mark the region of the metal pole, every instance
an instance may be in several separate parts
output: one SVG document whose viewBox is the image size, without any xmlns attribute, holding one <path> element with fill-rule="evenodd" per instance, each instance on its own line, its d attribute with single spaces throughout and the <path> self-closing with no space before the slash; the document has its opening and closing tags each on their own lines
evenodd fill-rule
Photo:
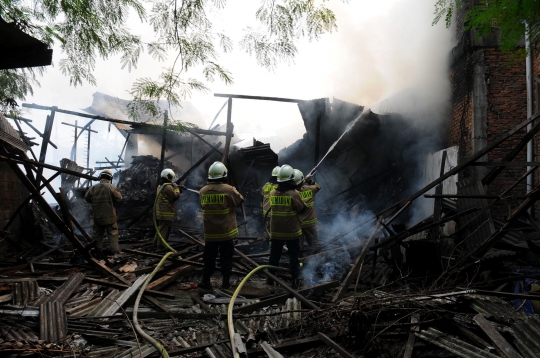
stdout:
<svg viewBox="0 0 540 358">
<path fill-rule="evenodd" d="M 90 158 L 90 149 L 91 131 L 91 126 L 89 126 L 88 129 L 88 135 L 87 152 L 87 157 L 86 168 L 90 168 L 89 164 Z"/>
<path fill-rule="evenodd" d="M 532 49 L 530 41 L 530 29 L 527 23 L 525 37 L 527 53 L 526 62 L 526 77 L 527 99 L 527 119 L 531 118 L 533 115 L 533 72 L 532 53 Z M 527 144 L 527 162 L 532 162 L 534 155 L 534 143 L 532 138 Z M 531 173 L 527 178 L 527 193 L 531 191 L 534 186 L 534 174 Z M 529 207 L 529 214 L 534 218 L 534 206 Z M 531 131 L 533 127 L 533 123 L 532 122 L 527 125 L 527 132 Z M 533 167 L 527 166 L 527 172 Z"/>
<path fill-rule="evenodd" d="M 77 161 L 76 157 L 77 153 L 77 138 L 78 140 L 77 133 L 77 128 L 78 122 L 76 119 L 75 124 L 75 126 L 74 131 L 75 129 L 74 139 L 74 143 L 72 151 L 72 159 L 75 163 Z"/>
</svg>

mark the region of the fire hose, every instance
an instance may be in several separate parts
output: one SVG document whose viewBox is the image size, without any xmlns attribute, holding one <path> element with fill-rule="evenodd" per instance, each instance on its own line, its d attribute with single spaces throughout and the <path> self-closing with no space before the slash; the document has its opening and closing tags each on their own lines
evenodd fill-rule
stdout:
<svg viewBox="0 0 540 358">
<path fill-rule="evenodd" d="M 264 269 L 283 270 L 288 270 L 285 268 L 268 265 L 262 265 L 257 267 L 247 274 L 237 287 L 232 296 L 228 305 L 227 318 L 229 332 L 229 336 L 232 350 L 233 354 L 233 358 L 240 358 L 240 355 L 237 350 L 235 343 L 234 336 L 238 333 L 235 333 L 234 328 L 232 312 L 234 306 L 234 302 L 244 284 L 248 281 L 251 276 L 260 270 Z M 242 338 L 238 338 L 240 343 Z"/>
<path fill-rule="evenodd" d="M 142 337 L 153 345 L 164 358 L 169 358 L 169 355 L 165 348 L 156 340 L 145 332 L 139 325 L 137 315 L 141 298 L 148 284 L 170 255 L 176 252 L 166 241 L 161 234 L 161 233 L 157 224 L 156 213 L 156 209 L 158 198 L 165 186 L 173 184 L 170 183 L 165 183 L 161 187 L 156 196 L 153 209 L 153 221 L 156 232 L 161 242 L 169 251 L 163 257 L 145 281 L 140 289 L 134 305 L 133 316 L 133 324 L 136 330 Z M 142 358 L 142 352 L 140 357 Z"/>
</svg>

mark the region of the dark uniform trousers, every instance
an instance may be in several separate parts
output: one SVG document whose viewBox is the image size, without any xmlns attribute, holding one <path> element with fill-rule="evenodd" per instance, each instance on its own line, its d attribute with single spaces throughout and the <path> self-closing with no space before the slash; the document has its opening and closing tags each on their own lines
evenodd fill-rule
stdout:
<svg viewBox="0 0 540 358">
<path fill-rule="evenodd" d="M 290 260 L 289 271 L 293 277 L 298 276 L 300 271 L 299 260 L 299 254 L 300 248 L 299 239 L 288 240 L 284 240 L 272 239 L 269 262 L 270 265 L 279 267 L 280 258 L 282 254 L 283 246 L 286 245 L 288 250 Z"/>
<path fill-rule="evenodd" d="M 219 242 L 206 241 L 204 249 L 203 258 L 204 265 L 203 268 L 203 276 L 210 277 L 214 273 L 216 262 L 217 257 L 219 252 L 221 267 L 221 273 L 224 275 L 230 275 L 232 271 L 232 267 L 234 251 L 234 240 L 227 240 L 225 241 L 217 241 Z"/>
</svg>

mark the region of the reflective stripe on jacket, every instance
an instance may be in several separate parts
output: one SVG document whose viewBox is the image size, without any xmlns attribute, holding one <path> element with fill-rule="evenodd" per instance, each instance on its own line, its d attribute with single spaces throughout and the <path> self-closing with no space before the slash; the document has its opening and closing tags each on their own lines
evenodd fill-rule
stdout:
<svg viewBox="0 0 540 358">
<path fill-rule="evenodd" d="M 110 225 L 116 223 L 117 219 L 116 211 L 113 203 L 120 201 L 122 198 L 120 191 L 108 180 L 102 179 L 99 184 L 91 186 L 87 191 L 85 195 L 85 201 L 92 204 L 93 216 L 95 225 Z"/>
<path fill-rule="evenodd" d="M 238 235 L 238 230 L 237 225 L 235 208 L 240 205 L 244 200 L 243 196 L 233 187 L 224 183 L 209 183 L 200 190 L 200 202 L 202 209 L 203 218 L 204 236 L 206 241 L 224 241 L 232 239 Z"/>
<path fill-rule="evenodd" d="M 302 228 L 307 227 L 313 226 L 317 223 L 316 210 L 315 212 L 314 199 L 316 194 L 320 191 L 321 187 L 316 183 L 311 184 L 305 184 L 301 187 L 299 191 L 303 201 L 305 202 L 308 209 L 304 214 L 300 216 L 302 223 Z"/>
<path fill-rule="evenodd" d="M 306 205 L 301 198 L 299 192 L 293 189 L 281 192 L 277 189 L 273 189 L 270 194 L 269 199 L 271 209 L 270 216 L 270 234 L 272 239 L 283 240 L 290 240 L 297 239 L 302 235 L 301 224 L 299 215 L 304 213 L 307 209 Z"/>
<path fill-rule="evenodd" d="M 172 183 L 165 183 L 163 189 L 157 198 L 156 217 L 159 220 L 164 220 L 171 221 L 174 219 L 176 202 L 179 198 L 180 194 L 180 188 Z M 158 194 L 162 185 L 159 185 L 157 189 Z"/>
<path fill-rule="evenodd" d="M 277 188 L 277 184 L 276 184 L 269 182 L 263 186 L 262 192 L 263 196 L 262 204 L 263 216 L 267 214 L 265 213 L 270 209 L 269 196 L 271 191 Z"/>
</svg>

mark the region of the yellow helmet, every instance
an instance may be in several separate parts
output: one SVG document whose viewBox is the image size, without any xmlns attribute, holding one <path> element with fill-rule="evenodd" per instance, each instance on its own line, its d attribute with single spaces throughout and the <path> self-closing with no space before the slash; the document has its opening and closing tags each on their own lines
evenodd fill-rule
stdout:
<svg viewBox="0 0 540 358">
<path fill-rule="evenodd" d="M 277 182 L 281 183 L 282 182 L 286 182 L 290 180 L 294 179 L 294 169 L 289 165 L 284 164 L 279 170 L 277 176 Z"/>
</svg>

